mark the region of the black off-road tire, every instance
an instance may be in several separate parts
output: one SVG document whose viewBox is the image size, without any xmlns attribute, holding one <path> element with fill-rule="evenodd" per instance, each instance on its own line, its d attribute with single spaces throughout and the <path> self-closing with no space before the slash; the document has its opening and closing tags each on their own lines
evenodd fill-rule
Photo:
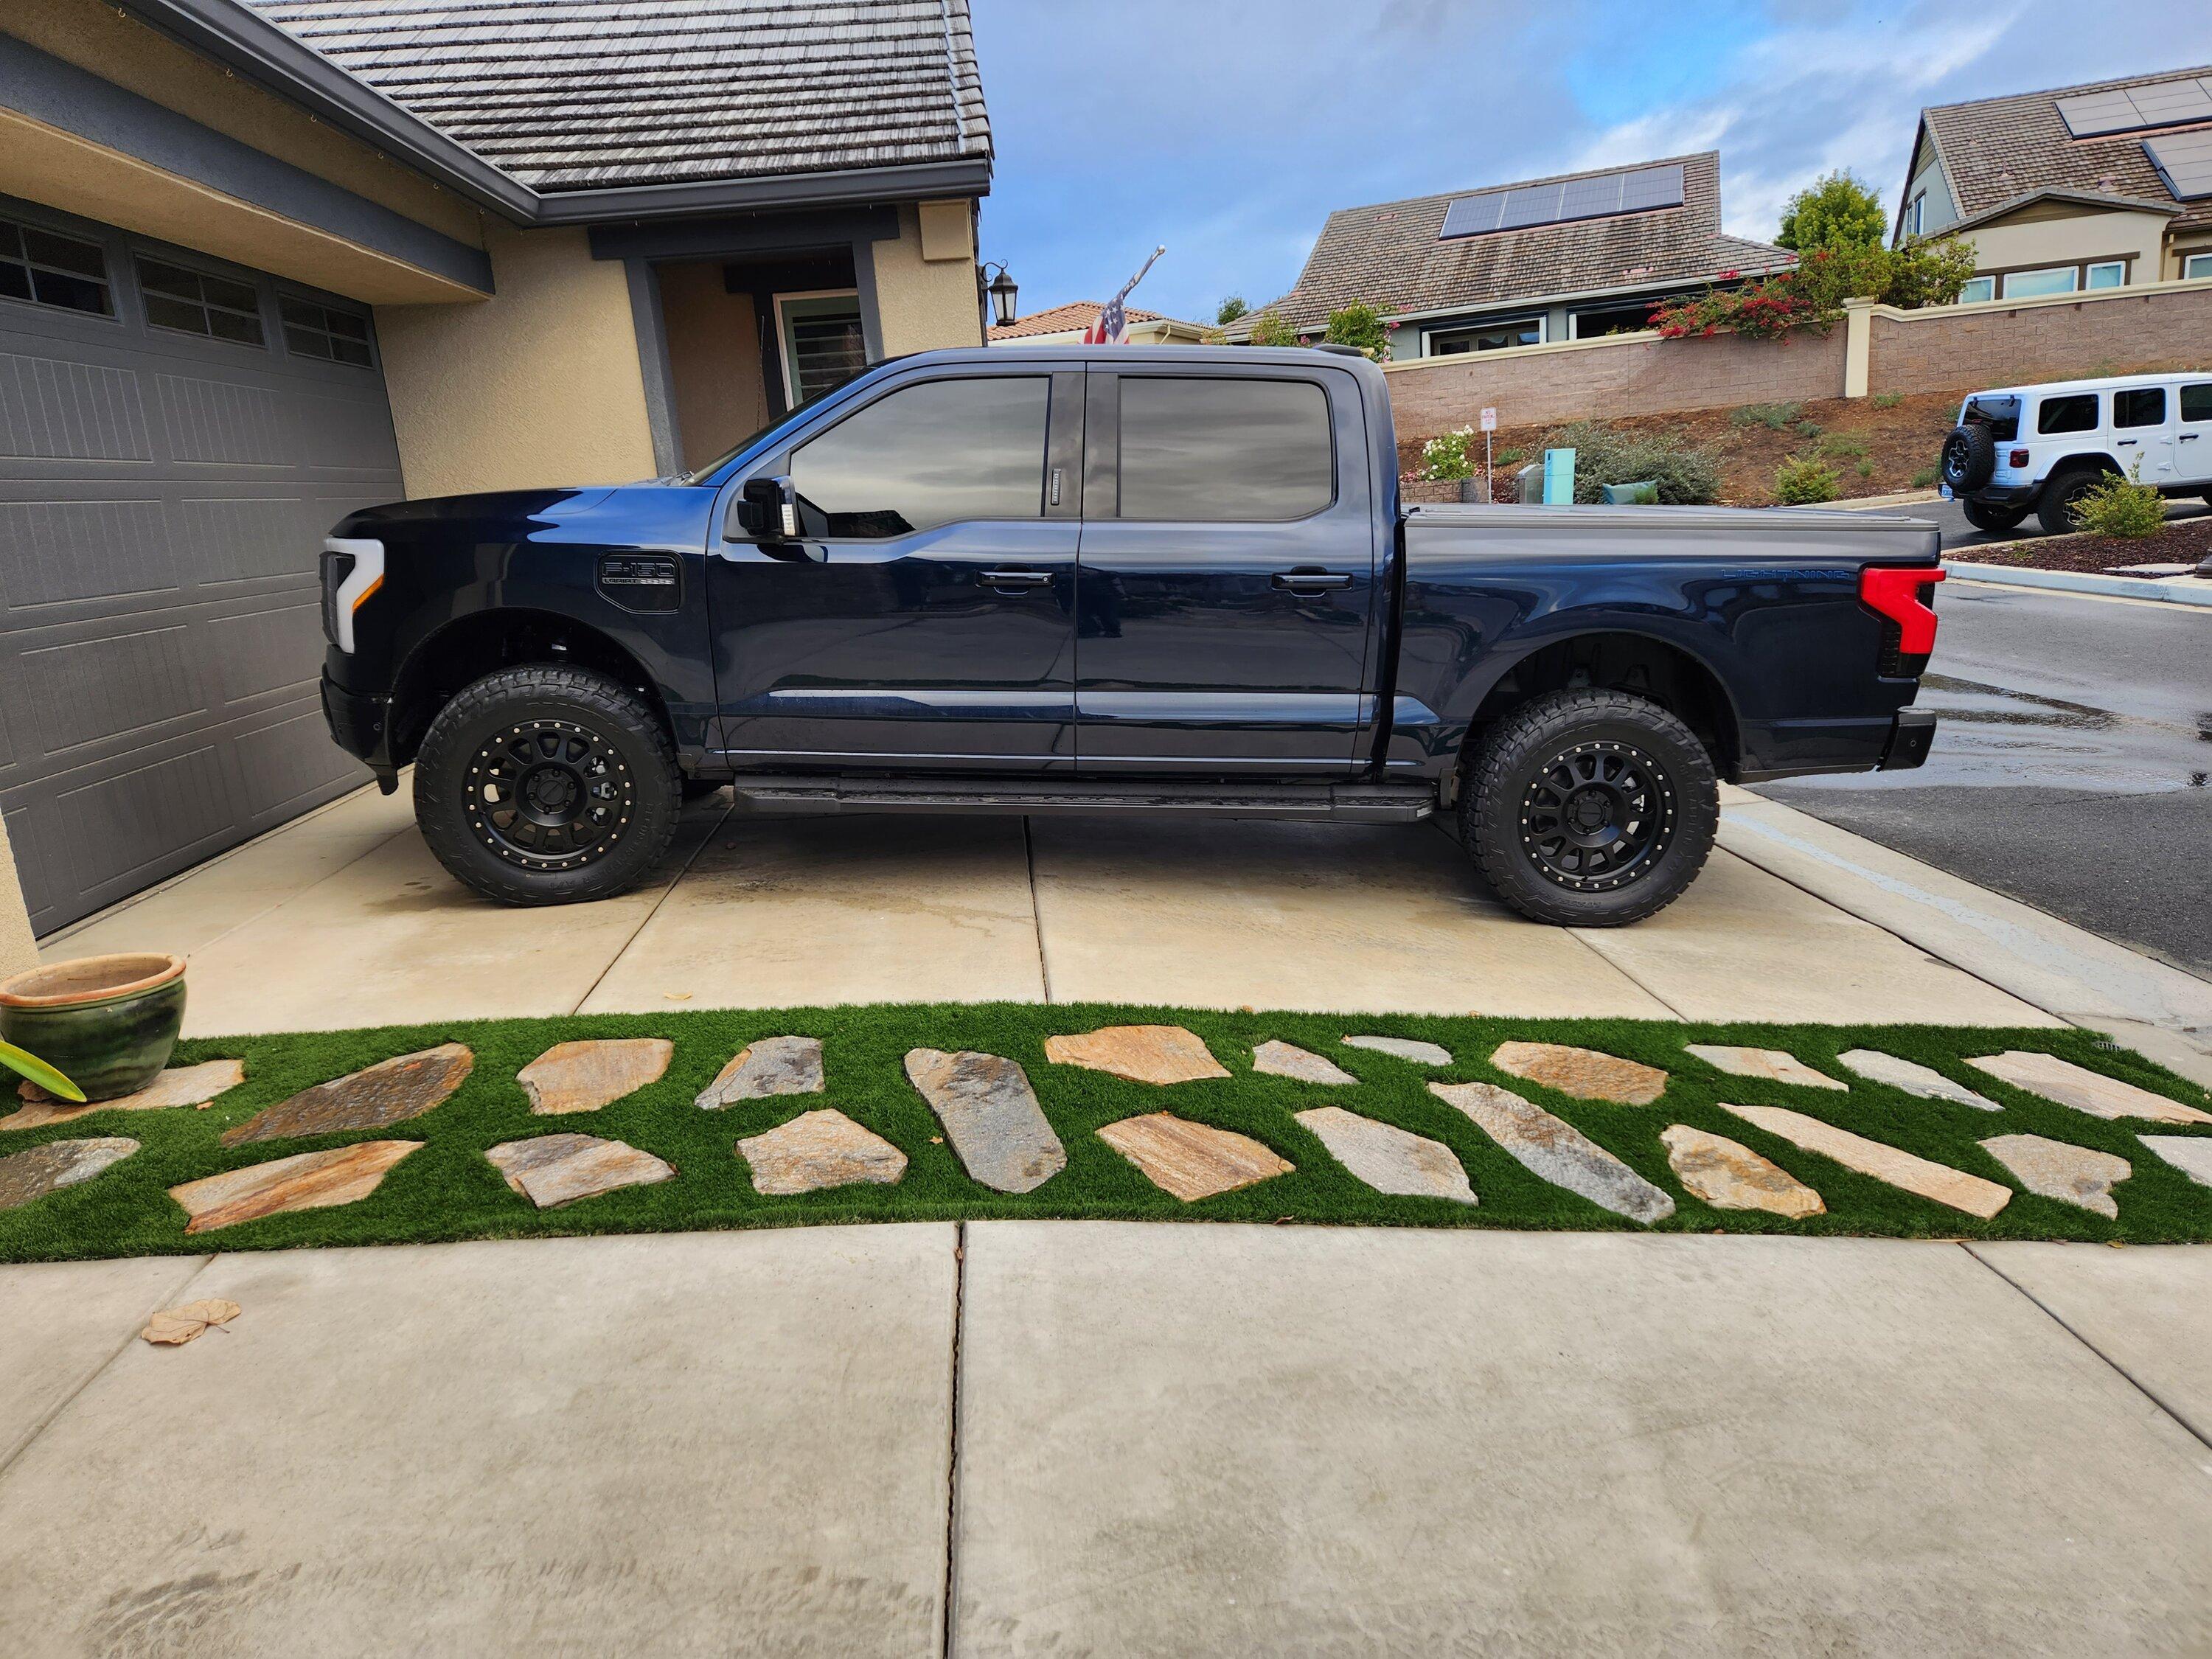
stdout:
<svg viewBox="0 0 2212 1659">
<path fill-rule="evenodd" d="M 2075 508 L 2081 495 L 2102 483 L 2112 474 L 2109 469 L 2091 465 L 2064 468 L 2048 479 L 2038 500 L 2037 516 L 2043 531 L 2054 536 L 2072 533 L 2078 528 L 2074 520 Z"/>
<path fill-rule="evenodd" d="M 416 756 L 415 785 L 416 819 L 430 850 L 455 878 L 489 898 L 520 907 L 575 902 L 614 896 L 638 884 L 665 854 L 676 832 L 682 781 L 668 735 L 655 714 L 637 695 L 601 674 L 576 668 L 539 664 L 502 670 L 474 682 L 454 696 L 431 721 Z M 507 849 L 488 816 L 479 771 L 487 747 L 503 738 L 543 732 L 550 740 L 590 745 L 609 782 L 617 817 L 602 842 L 567 858 Z"/>
<path fill-rule="evenodd" d="M 1463 842 L 1481 872 L 1507 904 L 1536 921 L 1577 927 L 1616 927 L 1644 920 L 1679 897 L 1702 868 L 1714 842 L 1719 812 L 1717 775 L 1711 757 L 1698 738 L 1674 714 L 1646 698 L 1616 690 L 1582 690 L 1542 695 L 1510 711 L 1483 736 L 1470 761 L 1460 803 Z M 1626 848 L 1644 836 L 1644 851 L 1617 867 L 1583 877 L 1562 870 L 1561 841 L 1539 840 L 1551 823 L 1534 799 L 1585 767 L 1597 771 L 1596 781 L 1580 787 L 1594 801 L 1606 795 L 1605 770 L 1643 782 L 1615 796 L 1636 830 L 1615 844 Z M 1588 832 L 1601 836 L 1613 826 L 1607 823 Z"/>
<path fill-rule="evenodd" d="M 2027 507 L 1998 507 L 1971 500 L 1961 502 L 1963 514 L 1972 526 L 1986 532 L 2001 533 L 2013 530 L 2021 523 L 2027 515 Z"/>
<path fill-rule="evenodd" d="M 1971 421 L 1956 425 L 1943 441 L 1939 454 L 1939 476 L 1957 494 L 1979 489 L 1990 481 L 1996 466 L 1996 440 L 1992 429 L 1984 422 Z"/>
</svg>

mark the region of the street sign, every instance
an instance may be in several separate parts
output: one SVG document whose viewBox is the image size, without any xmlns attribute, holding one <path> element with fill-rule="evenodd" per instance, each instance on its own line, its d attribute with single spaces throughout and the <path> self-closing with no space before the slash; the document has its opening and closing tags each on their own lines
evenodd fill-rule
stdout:
<svg viewBox="0 0 2212 1659">
<path fill-rule="evenodd" d="M 1480 411 L 1480 429 L 1486 433 L 1495 432 L 1498 424 L 1497 416 L 1498 410 L 1493 407 L 1485 407 Z"/>
</svg>

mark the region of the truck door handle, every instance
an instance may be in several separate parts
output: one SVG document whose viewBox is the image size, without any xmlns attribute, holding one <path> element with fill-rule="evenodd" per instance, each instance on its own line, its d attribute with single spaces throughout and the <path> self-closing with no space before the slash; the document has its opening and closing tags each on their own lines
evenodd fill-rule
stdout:
<svg viewBox="0 0 2212 1659">
<path fill-rule="evenodd" d="M 2141 441 L 2136 438 L 2117 440 L 2118 447 L 2131 447 L 2136 445 Z"/>
<path fill-rule="evenodd" d="M 1330 573 L 1319 570 L 1296 569 L 1275 574 L 1271 578 L 1272 585 L 1278 589 L 1300 596 L 1346 589 L 1352 585 L 1353 578 L 1350 574 Z"/>
<path fill-rule="evenodd" d="M 2197 441 L 2201 434 L 2195 433 L 2185 433 L 2179 435 L 2177 441 Z"/>
<path fill-rule="evenodd" d="M 981 580 L 985 584 L 996 587 L 1033 588 L 1048 584 L 1052 579 L 1051 573 L 1024 570 L 994 569 L 981 572 Z"/>
</svg>

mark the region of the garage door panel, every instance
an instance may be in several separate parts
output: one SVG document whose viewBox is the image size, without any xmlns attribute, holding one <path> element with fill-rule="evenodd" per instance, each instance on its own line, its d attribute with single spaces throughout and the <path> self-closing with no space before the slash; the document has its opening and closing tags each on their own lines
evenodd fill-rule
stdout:
<svg viewBox="0 0 2212 1659">
<path fill-rule="evenodd" d="M 0 459 L 102 461 L 151 461 L 155 456 L 138 376 L 128 369 L 19 353 L 0 354 Z"/>
<path fill-rule="evenodd" d="M 259 348 L 147 325 L 134 273 L 138 252 L 213 270 L 219 263 L 0 198 L 0 217 L 45 223 L 103 246 L 118 314 L 106 318 L 0 300 L 0 793 L 37 929 L 48 932 L 359 784 L 367 773 L 328 739 L 315 687 L 322 657 L 316 570 L 322 538 L 347 513 L 404 495 L 387 400 L 379 371 L 293 356 L 285 349 L 275 279 L 223 266 L 258 291 L 268 344 Z"/>
</svg>

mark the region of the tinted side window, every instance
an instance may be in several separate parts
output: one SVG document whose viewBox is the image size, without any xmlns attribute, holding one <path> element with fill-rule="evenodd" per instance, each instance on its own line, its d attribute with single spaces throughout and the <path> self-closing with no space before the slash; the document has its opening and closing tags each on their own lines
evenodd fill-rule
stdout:
<svg viewBox="0 0 2212 1659">
<path fill-rule="evenodd" d="M 2094 394 L 2069 394 L 2045 399 L 2040 405 L 2038 420 L 2038 432 L 2043 435 L 2094 430 L 2098 425 L 2098 397 Z"/>
<path fill-rule="evenodd" d="M 866 407 L 796 450 L 791 469 L 807 536 L 881 539 L 968 520 L 1030 518 L 1041 516 L 1049 380 L 1042 376 L 942 380 L 906 386 Z"/>
<path fill-rule="evenodd" d="M 2166 418 L 2166 393 L 2162 387 L 2130 389 L 2114 393 L 2114 423 L 2118 428 L 2161 425 Z"/>
<path fill-rule="evenodd" d="M 2179 418 L 2187 422 L 2212 422 L 2212 382 L 2185 385 L 2179 389 Z"/>
<path fill-rule="evenodd" d="M 1328 506 L 1335 492 L 1328 398 L 1321 386 L 1304 380 L 1124 377 L 1120 382 L 1120 514 L 1126 520 L 1280 522 L 1305 517 Z"/>
</svg>

